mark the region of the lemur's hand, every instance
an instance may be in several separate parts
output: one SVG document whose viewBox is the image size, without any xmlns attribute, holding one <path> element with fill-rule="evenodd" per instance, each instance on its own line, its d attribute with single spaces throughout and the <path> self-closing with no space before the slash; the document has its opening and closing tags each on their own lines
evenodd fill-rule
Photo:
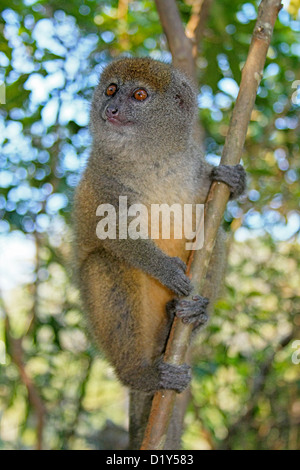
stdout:
<svg viewBox="0 0 300 470">
<path fill-rule="evenodd" d="M 181 259 L 177 257 L 172 257 L 174 258 L 169 258 L 166 264 L 164 272 L 161 277 L 160 280 L 164 285 L 173 291 L 176 295 L 181 296 L 188 296 L 192 289 L 191 281 L 185 274 L 186 269 L 186 265 Z"/>
<path fill-rule="evenodd" d="M 241 195 L 245 191 L 246 187 L 246 173 L 242 165 L 239 164 L 234 166 L 226 165 L 220 165 L 213 168 L 211 175 L 212 180 L 222 182 L 228 185 L 230 189 L 231 193 L 230 199 L 235 199 Z"/>
</svg>

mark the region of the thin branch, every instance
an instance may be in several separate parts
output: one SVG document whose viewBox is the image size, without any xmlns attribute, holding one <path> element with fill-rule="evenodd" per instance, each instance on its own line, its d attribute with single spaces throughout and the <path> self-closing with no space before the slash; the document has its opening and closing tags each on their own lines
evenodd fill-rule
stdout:
<svg viewBox="0 0 300 470">
<path fill-rule="evenodd" d="M 19 338 L 17 339 L 13 338 L 10 332 L 11 330 L 9 319 L 7 312 L 5 312 L 5 324 L 6 336 L 10 351 L 11 358 L 17 367 L 19 372 L 22 383 L 24 384 L 27 390 L 29 403 L 30 403 L 35 413 L 37 420 L 37 442 L 36 449 L 41 451 L 42 447 L 43 434 L 46 412 L 45 406 L 41 398 L 39 393 L 31 379 L 28 375 L 25 368 L 23 358 L 24 355 L 22 346 L 22 342 L 23 338 Z"/>
<path fill-rule="evenodd" d="M 178 9 L 174 0 L 155 0 L 156 5 L 160 18 L 163 29 L 166 35 L 171 54 L 172 54 L 174 67 L 175 66 L 186 73 L 196 81 L 196 76 L 195 63 L 192 54 L 192 43 L 185 33 Z"/>
<path fill-rule="evenodd" d="M 242 153 L 248 125 L 255 100 L 257 89 L 259 85 L 276 18 L 282 6 L 280 0 L 262 0 L 259 8 L 257 21 L 254 30 L 247 60 L 243 69 L 239 93 L 233 112 L 221 159 L 221 164 L 234 165 L 239 163 Z M 205 238 L 204 247 L 197 252 L 192 252 L 189 260 L 187 272 L 191 277 L 195 292 L 201 290 L 205 278 L 219 227 L 222 221 L 224 212 L 230 195 L 230 191 L 227 185 L 220 182 L 213 182 L 206 203 L 204 228 Z M 145 450 L 158 449 L 163 449 L 166 438 L 169 422 L 177 393 L 171 390 L 162 390 L 155 393 L 149 419 L 141 449 Z M 184 324 L 179 319 L 175 317 L 171 331 L 165 354 L 164 360 L 173 364 L 180 364 L 184 362 L 193 326 Z M 156 2 L 165 4 L 170 2 Z"/>
<path fill-rule="evenodd" d="M 127 23 L 128 5 L 130 0 L 119 0 L 118 4 L 117 15 L 118 20 L 119 42 L 123 50 L 128 50 L 129 48 L 129 41 L 127 27 Z"/>
<path fill-rule="evenodd" d="M 190 19 L 186 27 L 185 32 L 186 36 L 192 41 L 193 48 L 192 49 L 192 54 L 195 61 L 198 54 L 198 47 L 200 40 L 203 35 L 205 26 L 209 12 L 213 0 L 195 0 L 192 7 L 192 11 Z"/>
</svg>

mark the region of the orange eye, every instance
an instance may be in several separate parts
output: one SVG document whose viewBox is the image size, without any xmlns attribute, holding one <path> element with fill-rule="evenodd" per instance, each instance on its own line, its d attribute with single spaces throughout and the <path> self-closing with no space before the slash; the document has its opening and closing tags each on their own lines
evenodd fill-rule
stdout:
<svg viewBox="0 0 300 470">
<path fill-rule="evenodd" d="M 133 96 L 136 100 L 141 101 L 145 100 L 148 96 L 147 92 L 143 89 L 139 89 L 135 91 Z"/>
<path fill-rule="evenodd" d="M 115 84 L 111 84 L 107 87 L 106 91 L 106 95 L 109 96 L 113 96 L 115 94 L 117 90 L 117 86 Z"/>
</svg>

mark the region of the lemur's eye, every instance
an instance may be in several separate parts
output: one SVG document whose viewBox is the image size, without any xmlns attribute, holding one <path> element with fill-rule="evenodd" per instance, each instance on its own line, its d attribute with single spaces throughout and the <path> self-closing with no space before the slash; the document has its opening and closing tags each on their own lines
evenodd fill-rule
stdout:
<svg viewBox="0 0 300 470">
<path fill-rule="evenodd" d="M 111 84 L 107 87 L 106 91 L 106 95 L 109 96 L 113 96 L 117 91 L 117 85 L 113 84 Z"/>
<path fill-rule="evenodd" d="M 148 93 L 143 89 L 139 89 L 134 92 L 133 96 L 136 100 L 141 101 L 145 100 L 148 96 Z"/>
</svg>

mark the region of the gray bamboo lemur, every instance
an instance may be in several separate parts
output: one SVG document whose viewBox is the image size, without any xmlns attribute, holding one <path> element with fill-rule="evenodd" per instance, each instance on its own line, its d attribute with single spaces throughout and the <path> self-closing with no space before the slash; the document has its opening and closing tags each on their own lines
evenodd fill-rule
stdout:
<svg viewBox="0 0 300 470">
<path fill-rule="evenodd" d="M 188 79 L 179 71 L 169 65 L 146 58 L 116 60 L 106 67 L 94 94 L 91 110 L 91 129 L 93 140 L 90 158 L 75 195 L 75 206 L 76 258 L 79 284 L 83 303 L 94 338 L 114 367 L 117 375 L 124 384 L 135 390 L 150 392 L 160 389 L 173 389 L 180 392 L 186 388 L 190 380 L 189 367 L 185 365 L 177 366 L 166 363 L 161 358 L 172 319 L 176 315 L 197 325 L 202 323 L 206 316 L 207 299 L 196 295 L 192 301 L 185 301 L 177 297 L 187 296 L 191 290 L 190 280 L 184 273 L 189 252 L 185 248 L 186 240 L 174 239 L 110 239 L 100 240 L 95 233 L 99 218 L 95 213 L 100 204 L 112 204 L 117 210 L 120 196 L 128 196 L 128 206 L 136 203 L 143 204 L 148 208 L 153 204 L 204 204 L 212 180 L 222 181 L 229 185 L 233 199 L 241 194 L 245 186 L 245 172 L 240 165 L 232 167 L 222 166 L 213 168 L 205 161 L 192 137 L 193 128 L 196 117 L 196 92 Z M 222 250 L 217 242 L 213 258 L 214 264 L 207 276 L 209 286 L 205 289 L 213 301 L 222 272 Z"/>
</svg>

